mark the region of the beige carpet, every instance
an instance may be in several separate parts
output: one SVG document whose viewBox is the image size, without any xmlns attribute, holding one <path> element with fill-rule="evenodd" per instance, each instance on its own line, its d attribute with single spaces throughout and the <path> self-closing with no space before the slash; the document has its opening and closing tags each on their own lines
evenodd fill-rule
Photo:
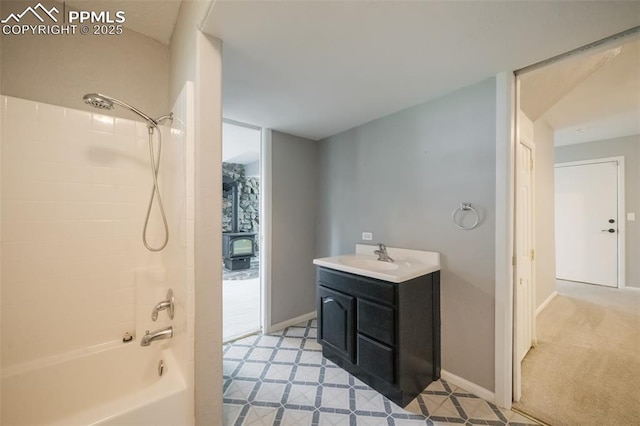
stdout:
<svg viewBox="0 0 640 426">
<path fill-rule="evenodd" d="M 625 291 L 597 286 L 558 281 L 558 295 L 537 318 L 538 346 L 529 352 L 522 363 L 523 381 L 523 398 L 513 407 L 553 426 L 574 425 L 640 425 L 640 291 Z"/>
</svg>

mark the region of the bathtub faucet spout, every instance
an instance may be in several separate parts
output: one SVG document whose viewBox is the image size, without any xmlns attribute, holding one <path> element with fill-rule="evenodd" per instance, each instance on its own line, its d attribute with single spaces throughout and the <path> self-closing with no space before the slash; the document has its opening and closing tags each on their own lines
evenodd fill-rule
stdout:
<svg viewBox="0 0 640 426">
<path fill-rule="evenodd" d="M 173 330 L 172 326 L 170 326 L 165 328 L 156 330 L 151 333 L 148 329 L 145 334 L 141 340 L 141 346 L 149 346 L 153 342 L 157 340 L 168 339 L 173 337 Z"/>
</svg>

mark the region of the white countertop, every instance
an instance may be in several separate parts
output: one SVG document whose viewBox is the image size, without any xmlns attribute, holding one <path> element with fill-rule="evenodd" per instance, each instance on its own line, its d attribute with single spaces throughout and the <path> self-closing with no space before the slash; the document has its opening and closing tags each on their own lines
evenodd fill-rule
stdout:
<svg viewBox="0 0 640 426">
<path fill-rule="evenodd" d="M 399 283 L 440 270 L 440 253 L 433 252 L 387 247 L 387 253 L 395 262 L 388 262 L 378 261 L 378 256 L 372 253 L 378 249 L 378 245 L 371 245 L 357 244 L 354 254 L 336 256 L 314 259 L 313 264 L 340 271 L 347 272 L 394 283 Z"/>
</svg>

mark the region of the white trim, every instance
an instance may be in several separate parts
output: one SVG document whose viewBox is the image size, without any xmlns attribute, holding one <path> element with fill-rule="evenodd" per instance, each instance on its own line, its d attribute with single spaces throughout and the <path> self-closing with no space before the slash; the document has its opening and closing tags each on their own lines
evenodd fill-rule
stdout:
<svg viewBox="0 0 640 426">
<path fill-rule="evenodd" d="M 558 295 L 557 291 L 554 291 L 540 306 L 536 309 L 535 314 L 536 317 L 543 311 L 554 298 Z"/>
<path fill-rule="evenodd" d="M 625 290 L 636 291 L 640 291 L 640 288 L 636 287 L 631 287 L 627 286 L 623 288 L 620 290 L 624 290 L 627 291 Z"/>
<path fill-rule="evenodd" d="M 260 255 L 261 305 L 261 325 L 264 333 L 269 333 L 273 331 L 271 325 L 271 280 L 272 236 L 272 210 L 271 206 L 272 196 L 272 133 L 271 129 L 262 129 L 261 136 L 260 169 L 260 183 L 261 187 L 260 196 L 260 216 L 261 220 L 260 233 Z"/>
<path fill-rule="evenodd" d="M 443 369 L 441 371 L 441 379 L 465 390 L 483 399 L 492 403 L 495 403 L 496 397 L 494 393 L 489 390 L 478 385 Z"/>
<path fill-rule="evenodd" d="M 270 333 L 280 331 L 288 327 L 299 324 L 299 323 L 313 319 L 317 317 L 316 310 L 288 320 L 277 324 L 272 325 L 269 331 Z"/>
<path fill-rule="evenodd" d="M 513 155 L 515 143 L 515 73 L 519 71 L 509 71 L 496 74 L 496 197 L 495 258 L 495 385 L 496 405 L 509 409 L 512 401 L 513 383 L 512 359 L 513 349 L 513 269 L 512 265 L 513 253 L 513 220 L 514 196 L 513 191 L 515 179 L 513 164 Z M 597 44 L 604 46 L 611 44 L 623 33 L 602 40 Z M 580 50 L 586 53 L 594 51 L 596 45 L 592 44 Z"/>
<path fill-rule="evenodd" d="M 509 409 L 512 401 L 513 329 L 513 246 L 514 216 L 513 191 L 514 185 L 515 113 L 515 77 L 513 72 L 504 72 L 496 75 L 496 177 L 495 232 L 495 391 L 495 402 L 498 406 Z"/>
<path fill-rule="evenodd" d="M 618 203 L 618 215 L 617 219 L 618 237 L 618 263 L 617 267 L 618 273 L 618 277 L 617 288 L 621 289 L 626 287 L 626 253 L 625 246 L 626 236 L 625 185 L 625 160 L 624 156 L 617 156 L 615 157 L 608 157 L 586 160 L 555 163 L 554 168 L 576 166 L 594 164 L 612 162 L 617 162 L 617 183 L 618 191 L 617 195 Z"/>
</svg>

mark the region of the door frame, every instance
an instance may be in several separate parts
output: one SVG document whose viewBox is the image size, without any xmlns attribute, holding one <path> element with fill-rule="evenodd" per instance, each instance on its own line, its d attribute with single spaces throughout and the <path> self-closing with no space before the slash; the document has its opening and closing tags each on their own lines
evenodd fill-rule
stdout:
<svg viewBox="0 0 640 426">
<path fill-rule="evenodd" d="M 501 407 L 510 409 L 512 404 L 513 390 L 513 325 L 514 237 L 514 190 L 515 186 L 514 157 L 516 138 L 515 130 L 517 125 L 516 92 L 516 74 L 535 69 L 574 55 L 606 49 L 624 39 L 632 40 L 640 38 L 640 25 L 605 38 L 518 70 L 506 70 L 496 75 L 496 124 L 495 237 L 495 254 L 494 367 L 495 381 L 494 402 Z"/>
<path fill-rule="evenodd" d="M 221 122 L 260 131 L 260 154 L 259 158 L 260 168 L 259 176 L 260 180 L 259 205 L 260 230 L 258 235 L 259 253 L 260 325 L 260 333 L 267 333 L 271 332 L 271 221 L 271 194 L 272 188 L 271 171 L 272 167 L 271 130 L 254 125 L 230 119 L 223 118 Z"/>
<path fill-rule="evenodd" d="M 617 284 L 616 288 L 621 289 L 626 287 L 626 268 L 625 239 L 626 227 L 625 194 L 625 169 L 624 156 L 617 156 L 615 157 L 608 157 L 585 160 L 564 162 L 556 162 L 553 168 L 562 167 L 575 166 L 613 162 L 617 162 L 617 204 L 618 210 L 617 217 L 618 239 L 617 246 L 618 250 L 617 267 Z"/>
<path fill-rule="evenodd" d="M 260 259 L 261 307 L 261 325 L 263 333 L 268 333 L 272 331 L 271 314 L 271 293 L 272 269 L 271 265 L 272 257 L 272 129 L 261 128 L 260 178 L 261 182 L 260 201 L 260 216 L 261 220 L 259 237 L 261 242 Z"/>
</svg>

